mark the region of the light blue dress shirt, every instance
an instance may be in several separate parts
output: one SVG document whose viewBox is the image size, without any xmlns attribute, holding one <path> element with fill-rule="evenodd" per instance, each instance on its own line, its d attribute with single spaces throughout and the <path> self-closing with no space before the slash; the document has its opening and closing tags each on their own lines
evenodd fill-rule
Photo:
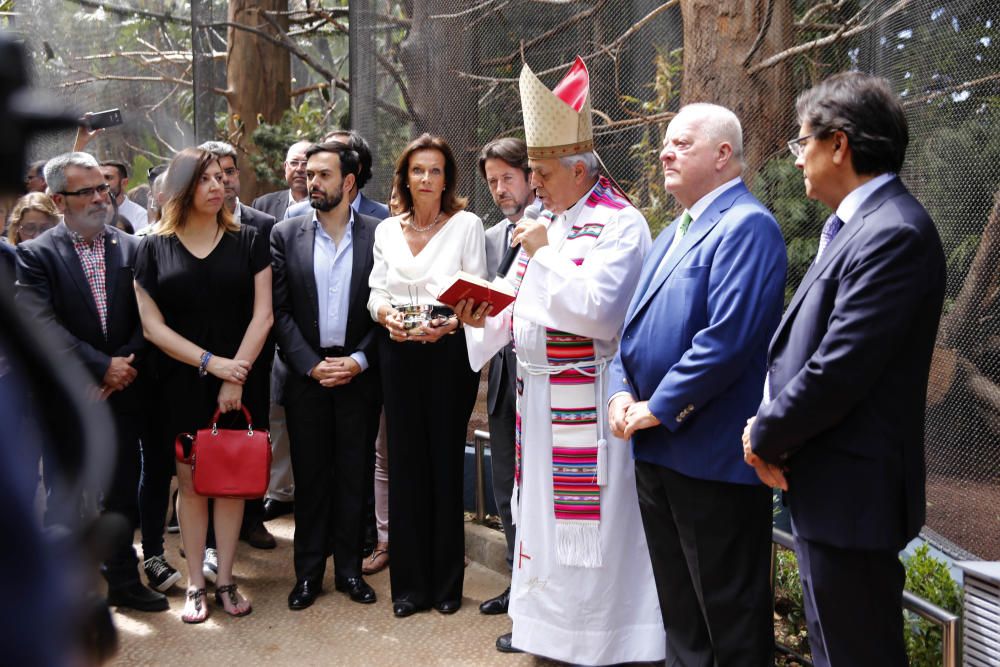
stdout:
<svg viewBox="0 0 1000 667">
<path fill-rule="evenodd" d="M 313 258 L 314 274 L 317 289 L 320 347 L 340 347 L 344 345 L 349 307 L 353 257 L 353 234 L 354 214 L 352 209 L 350 219 L 343 237 L 338 245 L 327 233 L 314 212 L 313 219 L 315 234 Z M 368 368 L 367 356 L 359 350 L 350 355 L 360 366 L 363 372 Z"/>
</svg>

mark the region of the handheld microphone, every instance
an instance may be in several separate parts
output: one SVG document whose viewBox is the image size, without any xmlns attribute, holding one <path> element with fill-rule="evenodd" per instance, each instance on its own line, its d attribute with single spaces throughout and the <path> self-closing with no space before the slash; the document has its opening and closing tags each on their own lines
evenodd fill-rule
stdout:
<svg viewBox="0 0 1000 667">
<path fill-rule="evenodd" d="M 520 244 L 516 244 L 508 247 L 498 264 L 496 275 L 499 278 L 505 278 L 516 258 L 520 250 Z M 538 220 L 540 213 L 540 209 L 533 205 L 526 207 L 523 218 L 530 220 Z"/>
</svg>

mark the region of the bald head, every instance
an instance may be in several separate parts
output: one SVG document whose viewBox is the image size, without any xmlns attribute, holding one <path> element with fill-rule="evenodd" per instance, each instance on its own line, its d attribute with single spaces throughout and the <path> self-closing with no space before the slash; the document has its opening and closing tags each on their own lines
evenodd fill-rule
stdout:
<svg viewBox="0 0 1000 667">
<path fill-rule="evenodd" d="M 306 152 L 313 144 L 308 141 L 299 141 L 289 147 L 284 164 L 285 177 L 293 198 L 297 201 L 305 200 L 307 194 L 306 171 Z"/>
<path fill-rule="evenodd" d="M 671 121 L 666 132 L 660 157 L 663 167 L 665 188 L 685 207 L 689 208 L 703 196 L 723 184 L 741 175 L 743 167 L 743 146 L 741 125 L 735 114 L 724 107 L 705 103 L 697 103 L 684 106 Z"/>
</svg>

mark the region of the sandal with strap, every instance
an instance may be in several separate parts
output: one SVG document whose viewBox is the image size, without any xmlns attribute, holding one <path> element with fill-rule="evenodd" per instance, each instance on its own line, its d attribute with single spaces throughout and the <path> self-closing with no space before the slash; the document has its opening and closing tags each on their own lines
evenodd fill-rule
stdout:
<svg viewBox="0 0 1000 667">
<path fill-rule="evenodd" d="M 205 602 L 206 592 L 206 588 L 189 588 L 186 593 L 187 600 L 193 602 L 194 614 L 183 614 L 181 618 L 184 623 L 193 624 L 203 623 L 208 618 L 208 609 Z"/>
<path fill-rule="evenodd" d="M 238 609 L 240 603 L 240 599 L 237 594 L 238 588 L 236 583 L 231 584 L 217 587 L 215 594 L 216 601 L 223 609 L 227 614 L 233 617 L 242 617 L 251 613 L 252 609 L 248 602 L 247 608 L 241 612 L 230 612 L 225 606 L 223 596 L 227 596 L 231 606 Z"/>
<path fill-rule="evenodd" d="M 379 543 L 368 558 L 365 559 L 362 568 L 362 573 L 366 575 L 376 574 L 386 568 L 389 564 L 389 555 L 388 544 L 383 543 Z"/>
</svg>

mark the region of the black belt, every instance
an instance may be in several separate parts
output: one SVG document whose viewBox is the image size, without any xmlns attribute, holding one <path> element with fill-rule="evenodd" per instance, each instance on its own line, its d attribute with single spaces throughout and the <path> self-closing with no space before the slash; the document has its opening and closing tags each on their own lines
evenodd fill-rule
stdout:
<svg viewBox="0 0 1000 667">
<path fill-rule="evenodd" d="M 320 348 L 319 351 L 320 356 L 325 357 L 339 357 L 348 356 L 347 352 L 345 348 L 341 346 L 336 346 L 332 347 Z"/>
</svg>

